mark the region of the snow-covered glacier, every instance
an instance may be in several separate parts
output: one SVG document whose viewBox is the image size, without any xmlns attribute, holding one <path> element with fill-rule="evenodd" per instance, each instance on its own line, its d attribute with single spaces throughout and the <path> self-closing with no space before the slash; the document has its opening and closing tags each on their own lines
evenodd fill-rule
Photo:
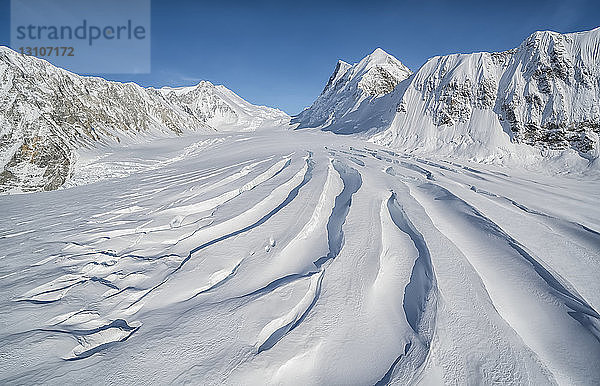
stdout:
<svg viewBox="0 0 600 386">
<path fill-rule="evenodd" d="M 250 104 L 226 88 L 205 81 L 191 87 L 154 89 L 78 76 L 0 47 L 0 158 L 3 162 L 0 214 L 0 384 L 227 384 L 356 385 L 527 384 L 600 385 L 600 176 L 597 162 L 598 30 L 578 34 L 535 33 L 514 51 L 434 57 L 414 73 L 380 48 L 355 65 L 339 61 L 322 94 L 300 114 L 291 118 L 279 110 Z"/>
<path fill-rule="evenodd" d="M 595 384 L 599 383 L 600 236 L 599 180 L 531 172 L 440 158 L 410 156 L 348 137 L 282 129 L 251 134 L 216 134 L 154 140 L 151 145 L 127 146 L 118 157 L 123 176 L 50 192 L 0 197 L 0 238 L 2 242 L 0 282 L 0 377 L 2 383 L 57 384 L 65 382 L 239 384 L 434 384 L 476 383 Z M 82 179 L 111 163 L 99 157 L 75 176 Z M 136 168 L 141 159 L 147 168 Z"/>
</svg>

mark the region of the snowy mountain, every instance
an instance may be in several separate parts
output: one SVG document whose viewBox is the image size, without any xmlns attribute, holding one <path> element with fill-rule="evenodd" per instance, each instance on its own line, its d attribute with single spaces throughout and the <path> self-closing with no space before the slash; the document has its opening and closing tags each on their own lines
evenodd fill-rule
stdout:
<svg viewBox="0 0 600 386">
<path fill-rule="evenodd" d="M 190 87 L 183 87 L 177 88 L 165 87 L 158 90 L 168 101 L 190 114 L 199 120 L 221 131 L 229 130 L 234 131 L 250 131 L 281 126 L 287 123 L 290 118 L 287 114 L 280 110 L 268 107 L 253 105 L 243 99 L 222 85 L 214 85 L 207 81 L 201 81 L 198 85 Z"/>
<path fill-rule="evenodd" d="M 592 31 L 562 35 L 552 32 L 535 32 L 516 49 L 499 53 L 486 53 L 460 54 L 431 58 L 397 94 L 398 112 L 388 130 L 373 138 L 376 142 L 400 148 L 416 149 L 420 152 L 440 151 L 447 154 L 467 154 L 476 158 L 484 158 L 491 155 L 509 155 L 527 150 L 514 144 L 529 144 L 541 149 L 554 150 L 573 149 L 586 158 L 598 157 L 598 134 L 600 127 L 600 28 Z"/>
<path fill-rule="evenodd" d="M 351 65 L 342 61 L 338 62 L 335 69 L 323 91 L 311 106 L 300 113 L 291 120 L 291 124 L 298 124 L 297 128 L 317 127 L 338 133 L 348 133 L 360 131 L 376 127 L 387 127 L 389 123 L 383 111 L 374 113 L 370 106 L 378 99 L 394 90 L 397 84 L 411 75 L 411 71 L 398 60 L 381 49 L 377 49 L 358 63 Z M 368 114 L 362 114 L 365 110 Z"/>
<path fill-rule="evenodd" d="M 335 114 L 340 100 L 356 101 L 356 96 L 350 91 L 333 99 L 325 89 L 312 106 L 294 118 L 292 122 L 300 122 L 300 127 L 319 127 L 345 133 L 354 132 L 372 134 L 372 141 L 396 148 L 425 154 L 433 152 L 477 159 L 532 156 L 537 151 L 527 145 L 550 152 L 570 149 L 591 160 L 599 155 L 598 136 L 600 129 L 600 28 L 590 31 L 563 35 L 555 32 L 535 32 L 514 50 L 497 53 L 456 54 L 431 58 L 411 77 L 399 83 L 394 91 L 380 98 L 374 98 L 365 103 L 352 103 L 351 113 Z M 332 110 L 328 120 L 323 118 Z M 368 56 L 361 63 L 370 61 Z"/>
<path fill-rule="evenodd" d="M 180 135 L 186 131 L 212 132 L 216 130 L 252 130 L 285 121 L 290 118 L 279 110 L 252 105 L 224 87 L 202 82 L 196 87 L 173 89 L 145 89 L 133 83 L 125 84 L 92 77 L 83 77 L 55 67 L 43 60 L 22 55 L 0 46 L 0 169 L 0 192 L 11 190 L 31 191 L 56 189 L 70 177 L 77 156 L 76 149 L 126 141 L 147 141 L 149 137 Z"/>
</svg>

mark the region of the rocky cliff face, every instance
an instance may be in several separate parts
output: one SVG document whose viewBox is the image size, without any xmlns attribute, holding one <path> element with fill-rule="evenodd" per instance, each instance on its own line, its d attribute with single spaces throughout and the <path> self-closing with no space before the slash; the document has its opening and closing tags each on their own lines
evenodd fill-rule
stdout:
<svg viewBox="0 0 600 386">
<path fill-rule="evenodd" d="M 125 140 L 141 140 L 148 136 L 179 135 L 186 131 L 212 132 L 218 129 L 257 129 L 271 119 L 285 120 L 290 118 L 279 110 L 252 105 L 222 86 L 215 86 L 205 81 L 194 87 L 167 90 L 145 89 L 133 83 L 124 84 L 91 77 L 82 77 L 55 67 L 43 60 L 22 55 L 4 47 L 0 47 L 0 192 L 51 190 L 60 186 L 68 179 L 73 167 L 76 149 Z"/>
<path fill-rule="evenodd" d="M 598 157 L 598 134 L 600 130 L 600 28 L 587 32 L 562 35 L 554 32 L 535 32 L 513 52 L 500 81 L 502 93 L 497 96 L 495 110 L 503 121 L 503 126 L 511 132 L 517 141 L 551 149 L 559 149 L 572 148 L 587 156 Z"/>
<path fill-rule="evenodd" d="M 435 57 L 429 60 L 397 95 L 399 109 L 394 121 L 386 132 L 377 135 L 374 140 L 388 145 L 426 151 L 461 152 L 479 158 L 505 153 L 516 152 L 514 144 L 524 144 L 548 151 L 573 149 L 583 157 L 590 159 L 598 157 L 598 137 L 600 122 L 600 29 L 564 35 L 553 32 L 535 32 L 518 47 L 507 52 L 463 54 Z"/>
</svg>

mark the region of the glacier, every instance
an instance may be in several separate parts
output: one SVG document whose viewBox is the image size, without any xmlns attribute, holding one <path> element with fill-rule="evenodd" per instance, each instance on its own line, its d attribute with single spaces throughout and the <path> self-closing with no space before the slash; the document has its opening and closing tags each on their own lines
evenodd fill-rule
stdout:
<svg viewBox="0 0 600 386">
<path fill-rule="evenodd" d="M 474 383 L 597 384 L 600 380 L 599 304 L 600 246 L 598 195 L 600 181 L 438 158 L 407 155 L 349 137 L 283 129 L 244 133 L 208 134 L 154 140 L 150 145 L 129 146 L 119 158 L 120 177 L 88 181 L 108 161 L 98 157 L 76 176 L 83 184 L 49 192 L 0 196 L 1 290 L 0 366 L 2 383 L 65 383 L 104 381 L 108 383 L 297 384 L 413 384 Z M 136 168 L 136 160 L 142 160 L 152 167 Z"/>
</svg>

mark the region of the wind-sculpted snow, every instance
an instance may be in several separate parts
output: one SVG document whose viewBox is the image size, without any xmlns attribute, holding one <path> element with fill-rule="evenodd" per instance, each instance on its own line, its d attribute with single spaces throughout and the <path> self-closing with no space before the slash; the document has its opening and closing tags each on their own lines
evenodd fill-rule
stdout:
<svg viewBox="0 0 600 386">
<path fill-rule="evenodd" d="M 315 132 L 277 130 L 265 132 L 200 135 L 166 139 L 87 159 L 69 187 L 50 192 L 0 197 L 0 326 L 0 384 L 114 383 L 273 384 L 600 384 L 599 314 L 600 306 L 600 217 L 598 180 L 538 173 L 437 157 L 417 157 L 350 138 Z"/>
<path fill-rule="evenodd" d="M 425 310 L 431 291 L 435 285 L 435 282 L 430 253 L 423 236 L 418 232 L 408 218 L 397 201 L 393 193 L 387 204 L 391 216 L 393 221 L 399 229 L 408 234 L 417 249 L 419 256 L 415 261 L 415 265 L 411 274 L 411 279 L 405 290 L 405 295 L 403 305 L 407 320 L 414 331 L 418 334 L 420 330 L 420 324 L 422 317 L 422 312 Z"/>
<path fill-rule="evenodd" d="M 311 281 L 308 293 L 284 320 L 291 319 L 290 321 L 271 333 L 267 339 L 263 339 L 257 351 L 259 353 L 262 351 L 269 349 L 287 333 L 299 325 L 314 306 L 320 296 L 322 279 L 325 272 L 326 263 L 337 257 L 340 252 L 344 242 L 344 237 L 342 228 L 351 205 L 351 198 L 353 194 L 357 192 L 363 182 L 360 175 L 356 170 L 334 160 L 333 166 L 339 174 L 343 184 L 343 189 L 336 198 L 327 225 L 328 250 L 326 255 L 318 258 L 313 262 L 318 270 L 310 273 Z M 280 319 L 270 323 L 261 333 L 262 335 L 266 328 L 274 324 L 281 324 L 282 320 Z"/>
</svg>

